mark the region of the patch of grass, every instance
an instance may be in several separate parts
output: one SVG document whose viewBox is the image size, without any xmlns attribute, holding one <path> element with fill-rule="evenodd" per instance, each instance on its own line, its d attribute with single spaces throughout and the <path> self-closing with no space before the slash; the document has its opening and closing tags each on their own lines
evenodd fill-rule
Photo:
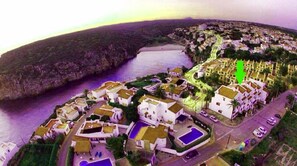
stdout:
<svg viewBox="0 0 297 166">
<path fill-rule="evenodd" d="M 22 166 L 38 166 L 42 165 L 46 166 L 56 164 L 56 162 L 57 150 L 55 150 L 57 146 L 56 144 L 28 144 L 24 146 L 23 146 L 15 156 L 9 161 L 8 166 L 13 166 L 17 165 Z"/>
<path fill-rule="evenodd" d="M 73 147 L 69 147 L 68 150 L 67 157 L 66 166 L 72 166 L 73 165 L 74 153 L 74 148 Z"/>
</svg>

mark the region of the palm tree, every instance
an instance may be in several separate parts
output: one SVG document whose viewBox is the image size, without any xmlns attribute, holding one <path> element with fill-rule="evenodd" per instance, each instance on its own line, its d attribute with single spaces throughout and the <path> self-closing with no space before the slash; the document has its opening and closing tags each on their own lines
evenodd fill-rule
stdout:
<svg viewBox="0 0 297 166">
<path fill-rule="evenodd" d="M 291 108 L 293 107 L 291 106 L 293 106 L 295 101 L 295 97 L 291 94 L 289 94 L 286 98 Z"/>
<path fill-rule="evenodd" d="M 209 102 L 210 102 L 212 98 L 215 94 L 213 90 L 208 90 L 206 91 L 206 95 L 205 99 L 204 99 L 206 103 L 205 106 L 207 109 Z"/>
<path fill-rule="evenodd" d="M 170 96 L 172 97 L 173 92 L 175 88 L 175 85 L 173 84 L 169 84 L 169 88 Z"/>
<path fill-rule="evenodd" d="M 233 108 L 232 113 L 233 113 L 236 108 L 240 106 L 240 103 L 235 99 L 233 99 L 229 105 L 229 106 Z M 243 111 L 239 112 L 242 113 L 242 112 Z M 231 120 L 232 122 L 232 117 Z"/>
</svg>

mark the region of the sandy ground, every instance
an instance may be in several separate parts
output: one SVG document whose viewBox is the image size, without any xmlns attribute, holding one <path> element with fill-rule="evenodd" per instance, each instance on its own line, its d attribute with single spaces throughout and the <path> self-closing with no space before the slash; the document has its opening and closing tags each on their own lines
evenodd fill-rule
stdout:
<svg viewBox="0 0 297 166">
<path fill-rule="evenodd" d="M 159 46 L 148 47 L 144 47 L 139 50 L 140 52 L 147 51 L 155 51 L 170 50 L 183 50 L 184 48 L 185 47 L 180 45 L 174 44 L 168 44 Z"/>
</svg>

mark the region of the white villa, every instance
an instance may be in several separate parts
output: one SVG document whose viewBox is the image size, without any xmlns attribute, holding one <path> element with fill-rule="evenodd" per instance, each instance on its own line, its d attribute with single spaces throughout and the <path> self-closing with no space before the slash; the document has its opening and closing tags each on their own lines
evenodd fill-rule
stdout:
<svg viewBox="0 0 297 166">
<path fill-rule="evenodd" d="M 115 98 L 114 96 L 113 98 L 113 94 L 117 93 L 120 89 L 126 89 L 124 85 L 125 84 L 123 84 L 119 82 L 108 81 L 108 82 L 103 83 L 100 87 L 94 90 L 92 90 L 90 95 L 88 96 L 92 98 L 92 97 L 96 99 L 97 100 L 101 99 L 102 98 L 107 94 L 110 98 L 112 101 L 113 103 Z"/>
<path fill-rule="evenodd" d="M 162 124 L 172 129 L 174 124 L 176 124 L 179 120 L 180 119 L 185 119 L 183 118 L 178 118 L 188 116 L 184 111 L 182 106 L 178 104 L 175 100 L 171 99 L 161 99 L 153 96 L 147 95 L 143 95 L 139 100 L 140 104 L 141 103 L 138 107 L 138 111 L 140 118 L 140 119 L 153 125 L 157 126 L 160 124 Z"/>
<path fill-rule="evenodd" d="M 118 96 L 118 100 L 119 104 L 126 106 L 128 106 L 131 102 L 132 98 L 134 94 L 134 92 L 132 90 L 122 89 L 117 92 Z"/>
<path fill-rule="evenodd" d="M 173 85 L 173 87 L 170 87 L 170 85 L 165 85 L 163 86 L 166 96 L 167 97 L 171 98 L 175 100 L 180 100 L 180 97 L 183 92 L 185 88 L 183 87 Z"/>
<path fill-rule="evenodd" d="M 6 143 L 2 142 L 0 142 L 0 166 L 6 166 L 8 162 L 18 150 L 19 149 L 16 144 L 15 144 L 11 142 Z"/>
<path fill-rule="evenodd" d="M 66 123 L 62 123 L 61 120 L 57 119 L 52 119 L 44 126 L 39 126 L 36 130 L 32 139 L 34 140 L 41 139 L 45 139 L 53 137 L 55 135 L 62 134 L 66 135 L 70 132 L 70 128 L 68 124 Z"/>
<path fill-rule="evenodd" d="M 85 112 L 85 111 L 88 107 L 88 105 L 85 98 L 77 98 L 77 100 L 76 98 L 74 102 L 75 104 L 75 105 L 78 109 L 80 112 Z"/>
<path fill-rule="evenodd" d="M 70 120 L 74 120 L 75 119 L 79 116 L 78 108 L 75 104 L 71 103 L 73 104 L 66 104 L 66 105 L 62 107 L 57 109 L 56 112 L 57 117 L 64 121 Z"/>
<path fill-rule="evenodd" d="M 138 133 L 135 138 L 137 146 L 147 150 L 153 150 L 157 147 L 161 148 L 166 147 L 167 130 L 167 127 L 163 125 L 159 125 L 158 127 L 152 126 L 150 126 L 142 127 Z"/>
<path fill-rule="evenodd" d="M 266 103 L 266 99 L 268 95 L 268 91 L 265 87 L 265 83 L 251 79 L 249 81 L 245 81 L 240 85 L 236 84 L 232 84 L 227 86 L 222 85 L 215 93 L 215 95 L 212 99 L 209 105 L 209 109 L 210 109 L 221 114 L 230 119 L 231 119 L 235 118 L 238 114 L 239 113 L 253 109 L 255 104 L 258 102 Z M 232 100 L 236 100 L 239 102 L 239 106 L 233 109 L 232 103 L 231 105 Z"/>
<path fill-rule="evenodd" d="M 96 142 L 103 141 L 107 138 L 111 137 L 115 137 L 119 135 L 119 129 L 117 124 L 107 123 L 102 122 L 98 120 L 94 120 L 96 121 L 85 121 L 78 130 L 76 134 L 76 136 L 83 138 L 87 138 L 88 139 L 92 142 Z"/>
<path fill-rule="evenodd" d="M 122 119 L 123 115 L 122 115 L 123 113 L 122 109 L 114 107 L 105 104 L 100 107 L 101 108 L 96 108 L 94 112 L 94 114 L 100 116 L 104 116 L 104 115 L 109 117 L 111 122 L 117 123 Z"/>
</svg>

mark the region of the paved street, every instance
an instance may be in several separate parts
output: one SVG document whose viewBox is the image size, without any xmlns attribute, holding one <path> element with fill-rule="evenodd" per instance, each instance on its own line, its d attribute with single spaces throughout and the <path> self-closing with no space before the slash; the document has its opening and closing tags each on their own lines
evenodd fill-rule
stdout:
<svg viewBox="0 0 297 166">
<path fill-rule="evenodd" d="M 93 113 L 95 108 L 100 107 L 103 103 L 104 105 L 105 101 L 98 103 L 90 109 L 87 113 L 88 114 L 83 115 L 79 121 L 77 121 L 73 127 L 70 132 L 65 138 L 65 140 L 61 146 L 60 151 L 59 149 L 58 157 L 57 166 L 65 166 L 66 164 L 68 149 L 68 147 L 70 147 L 72 141 L 72 137 L 75 135 L 79 128 L 83 123 L 86 119 L 88 117 Z"/>
<path fill-rule="evenodd" d="M 165 163 L 159 165 L 166 166 L 182 166 L 180 165 L 187 166 L 197 165 L 203 162 L 222 151 L 227 147 L 227 149 L 233 149 L 238 147 L 241 142 L 247 139 L 251 138 L 255 138 L 258 140 L 252 133 L 254 129 L 259 128 L 257 127 L 261 126 L 265 127 L 269 132 L 272 128 L 272 126 L 268 125 L 266 122 L 267 119 L 277 113 L 283 116 L 286 111 L 284 107 L 286 102 L 286 96 L 293 90 L 288 90 L 273 101 L 269 105 L 265 105 L 263 109 L 253 116 L 245 119 L 239 126 L 233 127 L 225 126 L 220 123 L 215 124 L 208 119 L 201 116 L 197 115 L 198 118 L 207 123 L 214 126 L 215 139 L 216 139 L 215 143 L 211 144 L 212 145 L 205 146 L 197 150 L 202 154 L 200 156 L 189 160 L 186 162 L 180 157 L 176 157 L 170 160 Z M 296 87 L 293 91 L 296 91 L 297 91 Z M 229 136 L 230 137 L 229 144 L 228 141 Z M 277 124 L 279 121 L 277 118 Z"/>
</svg>

